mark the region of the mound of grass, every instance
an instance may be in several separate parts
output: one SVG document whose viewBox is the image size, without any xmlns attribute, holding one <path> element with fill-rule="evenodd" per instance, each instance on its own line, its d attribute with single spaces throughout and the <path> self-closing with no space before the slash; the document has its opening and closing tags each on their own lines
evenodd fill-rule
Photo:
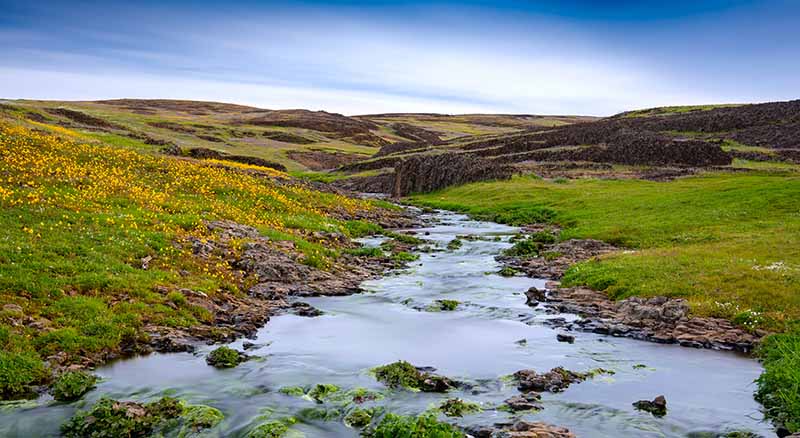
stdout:
<svg viewBox="0 0 800 438">
<path fill-rule="evenodd" d="M 764 406 L 766 415 L 776 424 L 783 427 L 792 433 L 800 432 L 800 331 L 796 330 L 790 333 L 771 335 L 763 341 L 758 352 L 763 361 L 765 371 L 757 381 L 758 388 L 756 394 L 756 399 Z"/>
<path fill-rule="evenodd" d="M 58 401 L 75 401 L 94 388 L 99 377 L 82 371 L 69 371 L 60 375 L 55 381 L 51 389 L 54 399 Z"/>
<path fill-rule="evenodd" d="M 566 284 L 581 284 L 606 291 L 615 298 L 662 295 L 688 298 L 694 314 L 730 318 L 747 310 L 759 313 L 761 318 L 756 327 L 780 330 L 790 321 L 800 318 L 800 295 L 794 292 L 800 287 L 800 222 L 796 200 L 800 198 L 800 176 L 774 173 L 724 173 L 720 172 L 662 182 L 635 180 L 608 180 L 580 179 L 564 185 L 522 175 L 507 181 L 475 183 L 408 198 L 415 204 L 464 212 L 479 217 L 511 224 L 546 222 L 561 225 L 561 239 L 592 238 L 637 250 L 617 253 L 577 265 L 563 278 Z M 728 303 L 739 305 L 739 312 L 731 313 Z"/>
</svg>

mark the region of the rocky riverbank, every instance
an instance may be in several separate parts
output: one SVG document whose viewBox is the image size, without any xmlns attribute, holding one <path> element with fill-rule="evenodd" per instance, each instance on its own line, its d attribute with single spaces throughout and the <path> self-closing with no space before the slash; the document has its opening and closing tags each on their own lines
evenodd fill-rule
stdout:
<svg viewBox="0 0 800 438">
<path fill-rule="evenodd" d="M 543 242 L 534 254 L 498 256 L 498 260 L 508 267 L 532 277 L 551 280 L 545 290 L 533 289 L 526 292 L 528 305 L 535 307 L 542 304 L 551 313 L 575 313 L 581 317 L 573 322 L 558 317 L 547 321 L 551 326 L 570 331 L 583 331 L 668 344 L 677 344 L 688 347 L 751 352 L 765 333 L 747 331 L 722 318 L 700 317 L 691 315 L 688 303 L 683 299 L 663 297 L 644 298 L 633 297 L 618 301 L 612 300 L 606 293 L 583 287 L 563 287 L 558 281 L 572 265 L 619 250 L 612 245 L 592 239 L 572 239 L 561 242 Z M 530 226 L 526 231 L 534 235 L 554 232 L 551 226 Z"/>
</svg>

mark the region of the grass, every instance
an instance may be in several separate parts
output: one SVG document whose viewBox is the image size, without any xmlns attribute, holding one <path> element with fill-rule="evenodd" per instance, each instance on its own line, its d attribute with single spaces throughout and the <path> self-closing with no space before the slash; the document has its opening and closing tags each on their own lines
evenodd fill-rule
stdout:
<svg viewBox="0 0 800 438">
<path fill-rule="evenodd" d="M 564 185 L 530 177 L 515 177 L 511 181 L 475 183 L 429 194 L 413 196 L 409 199 L 418 205 L 466 212 L 481 218 L 514 224 L 552 222 L 564 227 L 560 238 L 594 238 L 632 249 L 578 265 L 568 272 L 565 279 L 568 284 L 585 284 L 608 292 L 615 298 L 662 295 L 688 298 L 696 314 L 733 318 L 745 311 L 759 312 L 758 327 L 781 330 L 787 322 L 800 318 L 800 222 L 800 177 L 790 174 L 742 174 L 715 173 L 667 182 L 654 182 L 638 180 L 574 180 Z"/>
<path fill-rule="evenodd" d="M 322 246 L 305 238 L 315 231 L 339 232 L 351 237 L 380 231 L 380 227 L 361 221 L 342 221 L 333 217 L 375 207 L 372 203 L 314 191 L 286 181 L 287 175 L 264 168 L 271 178 L 251 174 L 236 168 L 144 154 L 126 148 L 77 142 L 75 132 L 60 127 L 58 137 L 0 122 L 0 226 L 5 231 L 0 239 L 0 302 L 20 307 L 21 313 L 11 308 L 0 312 L 0 395 L 7 397 L 24 394 L 32 384 L 47 383 L 41 360 L 59 352 L 68 355 L 67 363 L 80 362 L 82 357 L 100 358 L 124 344 L 147 338 L 142 326 L 188 327 L 214 319 L 204 307 L 189 304 L 183 296 L 158 292 L 157 286 L 186 287 L 215 297 L 239 293 L 248 280 L 221 258 L 196 258 L 187 244 L 178 248 L 175 243 L 214 237 L 204 226 L 206 220 L 229 220 L 255 227 L 271 240 L 291 240 L 307 264 L 325 268 L 339 255 L 339 248 Z M 45 331 L 20 322 L 26 318 L 39 322 Z M 148 269 L 142 269 L 142 258 L 151 257 Z"/>
<path fill-rule="evenodd" d="M 793 433 L 800 432 L 800 331 L 795 330 L 789 333 L 774 335 L 766 339 L 760 347 L 759 354 L 763 359 L 764 372 L 757 381 L 758 389 L 756 395 L 757 400 L 763 404 L 768 418 L 781 425 Z"/>
</svg>

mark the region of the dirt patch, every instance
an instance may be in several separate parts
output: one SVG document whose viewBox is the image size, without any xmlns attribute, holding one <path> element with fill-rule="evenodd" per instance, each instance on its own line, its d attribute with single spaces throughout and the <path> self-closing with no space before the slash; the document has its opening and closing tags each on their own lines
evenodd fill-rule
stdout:
<svg viewBox="0 0 800 438">
<path fill-rule="evenodd" d="M 414 142 L 419 143 L 433 145 L 438 145 L 446 143 L 439 137 L 438 133 L 413 125 L 406 123 L 394 123 L 388 126 L 397 134 Z"/>
<path fill-rule="evenodd" d="M 125 128 L 121 126 L 103 119 L 78 111 L 65 108 L 49 108 L 44 110 L 53 115 L 64 117 L 76 123 L 89 127 L 113 130 L 124 130 Z"/>
<path fill-rule="evenodd" d="M 314 141 L 301 136 L 290 133 L 277 131 L 268 131 L 261 134 L 265 137 L 271 140 L 287 143 L 296 144 L 307 144 L 314 143 Z"/>
<path fill-rule="evenodd" d="M 333 169 L 343 165 L 353 163 L 364 159 L 364 156 L 359 154 L 352 154 L 341 152 L 330 152 L 318 150 L 310 150 L 308 151 L 289 151 L 286 153 L 287 157 L 300 163 L 310 169 L 316 171 Z"/>
</svg>

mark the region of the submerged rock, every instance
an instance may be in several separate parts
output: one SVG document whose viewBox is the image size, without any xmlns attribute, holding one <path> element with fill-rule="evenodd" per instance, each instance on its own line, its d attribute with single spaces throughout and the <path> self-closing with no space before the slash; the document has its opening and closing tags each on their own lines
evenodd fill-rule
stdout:
<svg viewBox="0 0 800 438">
<path fill-rule="evenodd" d="M 661 417 L 667 415 L 667 403 L 665 397 L 662 395 L 658 395 L 655 399 L 651 401 L 645 400 L 641 400 L 633 403 L 634 407 L 639 410 L 649 412 L 657 417 Z"/>
<path fill-rule="evenodd" d="M 570 344 L 574 343 L 575 339 L 575 337 L 571 335 L 561 333 L 557 333 L 556 337 L 559 342 L 570 343 Z"/>
<path fill-rule="evenodd" d="M 546 292 L 545 290 L 542 290 L 535 287 L 531 287 L 525 293 L 526 299 L 526 303 L 528 306 L 535 307 L 541 302 L 547 301 Z"/>
<path fill-rule="evenodd" d="M 568 429 L 541 422 L 518 421 L 512 424 L 496 424 L 493 426 L 480 426 L 467 428 L 467 432 L 472 436 L 476 438 L 577 438 Z"/>
<path fill-rule="evenodd" d="M 562 367 L 556 367 L 545 373 L 539 373 L 534 370 L 522 370 L 518 371 L 514 374 L 514 378 L 518 381 L 518 389 L 523 392 L 533 391 L 538 392 L 561 392 L 568 388 L 572 383 L 578 383 L 595 376 L 599 374 L 613 374 L 613 371 L 605 370 L 600 368 L 581 373 L 567 370 Z"/>
<path fill-rule="evenodd" d="M 531 391 L 523 394 L 514 396 L 504 401 L 504 406 L 512 412 L 525 411 L 537 411 L 543 409 L 541 402 L 541 394 Z"/>
</svg>

